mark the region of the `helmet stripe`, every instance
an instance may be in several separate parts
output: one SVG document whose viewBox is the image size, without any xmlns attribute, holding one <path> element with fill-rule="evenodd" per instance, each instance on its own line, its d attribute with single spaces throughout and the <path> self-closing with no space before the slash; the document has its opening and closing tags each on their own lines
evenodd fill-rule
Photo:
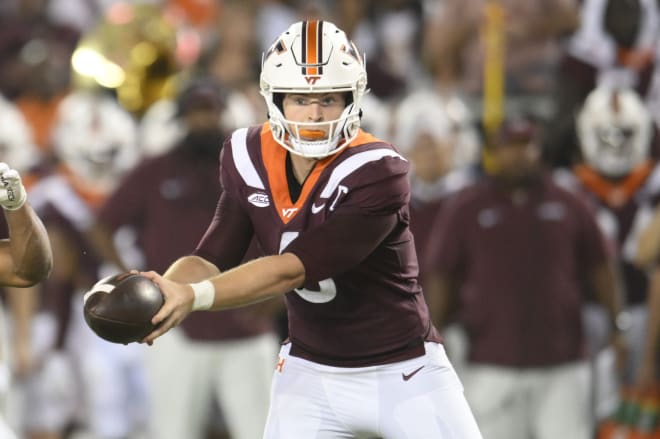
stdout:
<svg viewBox="0 0 660 439">
<path fill-rule="evenodd" d="M 311 64 L 315 65 L 319 63 L 318 60 L 318 28 L 319 20 L 309 21 L 308 23 L 306 35 L 307 43 L 307 64 Z M 307 67 L 307 74 L 312 75 L 318 75 L 318 70 L 316 66 L 314 67 Z"/>
<path fill-rule="evenodd" d="M 323 61 L 323 49 L 322 45 L 323 37 L 323 21 L 321 20 L 318 25 L 317 40 L 318 44 L 317 59 L 317 63 L 322 65 Z M 319 75 L 323 74 L 323 67 L 319 65 L 318 69 L 318 73 Z"/>
<path fill-rule="evenodd" d="M 301 64 L 303 65 L 302 70 L 303 75 L 307 74 L 307 69 L 305 66 L 307 63 L 307 25 L 308 21 L 302 21 L 302 30 L 301 34 L 304 36 L 301 39 Z"/>
</svg>

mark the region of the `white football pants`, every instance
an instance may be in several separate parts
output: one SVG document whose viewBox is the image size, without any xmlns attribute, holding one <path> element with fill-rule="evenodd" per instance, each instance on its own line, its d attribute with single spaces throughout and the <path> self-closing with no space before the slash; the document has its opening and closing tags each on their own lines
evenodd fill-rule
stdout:
<svg viewBox="0 0 660 439">
<path fill-rule="evenodd" d="M 436 343 L 426 343 L 426 354 L 420 357 L 392 364 L 355 368 L 344 368 L 322 365 L 289 355 L 290 345 L 283 346 L 280 352 L 280 362 L 275 371 L 271 398 L 272 402 L 264 439 L 315 439 L 372 438 L 376 436 L 386 439 L 480 439 L 481 435 L 463 394 L 463 388 L 441 345 Z"/>
</svg>

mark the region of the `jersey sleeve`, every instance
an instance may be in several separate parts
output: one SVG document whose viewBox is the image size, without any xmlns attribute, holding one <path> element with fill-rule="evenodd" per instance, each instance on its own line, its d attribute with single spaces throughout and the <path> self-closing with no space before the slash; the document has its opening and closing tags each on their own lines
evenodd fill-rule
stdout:
<svg viewBox="0 0 660 439">
<path fill-rule="evenodd" d="M 229 152 L 231 145 L 230 139 L 227 139 L 223 147 L 220 162 L 220 182 L 223 189 L 211 222 L 208 228 L 193 253 L 213 263 L 222 271 L 232 268 L 240 264 L 244 257 L 254 234 L 252 225 L 249 217 L 238 201 L 236 190 L 236 184 L 231 184 L 230 174 L 233 168 L 230 164 L 231 156 Z"/>
<path fill-rule="evenodd" d="M 409 165 L 407 161 L 394 157 L 385 157 L 377 162 L 361 168 L 346 178 L 344 182 L 350 189 L 346 197 L 336 204 L 336 213 L 341 214 L 347 214 L 352 213 L 362 215 L 387 215 L 398 211 L 410 201 L 410 186 L 408 176 Z"/>
</svg>

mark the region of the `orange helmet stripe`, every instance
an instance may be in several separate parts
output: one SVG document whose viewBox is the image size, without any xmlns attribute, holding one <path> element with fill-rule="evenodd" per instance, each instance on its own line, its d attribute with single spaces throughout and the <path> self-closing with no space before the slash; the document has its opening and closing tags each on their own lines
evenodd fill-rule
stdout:
<svg viewBox="0 0 660 439">
<path fill-rule="evenodd" d="M 322 44 L 323 20 L 314 20 L 312 21 L 306 21 L 302 22 L 302 32 L 303 36 L 301 39 L 301 53 L 302 75 L 319 75 L 323 74 L 322 59 Z"/>
<path fill-rule="evenodd" d="M 319 20 L 315 20 L 313 21 L 309 21 L 307 25 L 306 40 L 307 38 L 307 64 L 318 64 L 318 44 L 319 40 L 318 36 Z M 317 67 L 307 67 L 307 74 L 312 75 L 317 75 L 318 71 Z"/>
</svg>

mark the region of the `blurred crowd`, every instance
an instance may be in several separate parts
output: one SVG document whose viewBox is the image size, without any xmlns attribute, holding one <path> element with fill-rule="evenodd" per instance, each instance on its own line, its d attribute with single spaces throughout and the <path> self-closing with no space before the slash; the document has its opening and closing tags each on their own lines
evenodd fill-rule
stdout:
<svg viewBox="0 0 660 439">
<path fill-rule="evenodd" d="M 29 199 L 47 226 L 56 261 L 50 279 L 34 288 L 4 290 L 4 327 L 0 353 L 0 391 L 7 420 L 21 438 L 167 439 L 210 438 L 257 439 L 267 411 L 270 375 L 276 366 L 278 343 L 286 337 L 286 317 L 279 301 L 221 313 L 196 313 L 153 346 L 110 344 L 93 335 L 83 320 L 82 295 L 97 279 L 127 268 L 164 270 L 178 257 L 191 252 L 212 218 L 218 196 L 217 160 L 222 141 L 236 128 L 265 122 L 266 108 L 258 90 L 261 55 L 290 24 L 301 19 L 325 19 L 346 31 L 366 57 L 370 93 L 364 98 L 362 128 L 391 143 L 412 163 L 410 218 L 428 302 L 486 439 L 541 439 L 554 437 L 552 423 L 572 422 L 590 437 L 659 437 L 658 356 L 660 352 L 660 148 L 660 2 L 653 0 L 1 0 L 0 5 L 0 160 L 19 170 L 29 190 Z M 256 242 L 245 258 L 260 255 Z"/>
</svg>

